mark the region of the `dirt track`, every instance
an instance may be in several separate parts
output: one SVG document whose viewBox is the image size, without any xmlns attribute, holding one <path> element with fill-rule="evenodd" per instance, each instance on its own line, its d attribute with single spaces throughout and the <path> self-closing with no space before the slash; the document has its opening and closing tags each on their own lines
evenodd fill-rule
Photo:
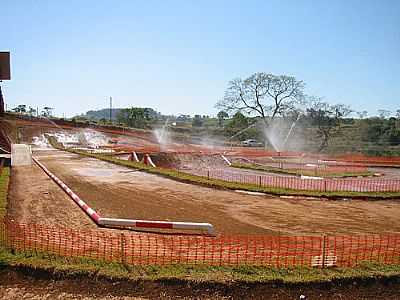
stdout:
<svg viewBox="0 0 400 300">
<path fill-rule="evenodd" d="M 369 202 L 360 200 L 354 201 L 335 201 L 292 199 L 284 199 L 268 196 L 257 196 L 228 191 L 218 190 L 181 183 L 158 176 L 140 172 L 93 159 L 58 151 L 40 151 L 35 154 L 45 165 L 65 182 L 91 206 L 103 216 L 159 220 L 211 222 L 219 233 L 238 234 L 312 234 L 377 233 L 400 232 L 400 223 L 398 219 L 400 212 L 400 201 L 381 201 Z M 81 223 L 82 214 L 76 216 Z M 68 199 L 70 208 L 75 207 Z M 65 213 L 54 211 L 54 215 Z"/>
<path fill-rule="evenodd" d="M 8 208 L 7 212 L 9 217 L 23 223 L 57 224 L 61 226 L 74 227 L 96 228 L 95 224 L 81 211 L 78 207 L 37 165 L 17 167 L 12 167 L 11 181 L 9 195 Z"/>
</svg>

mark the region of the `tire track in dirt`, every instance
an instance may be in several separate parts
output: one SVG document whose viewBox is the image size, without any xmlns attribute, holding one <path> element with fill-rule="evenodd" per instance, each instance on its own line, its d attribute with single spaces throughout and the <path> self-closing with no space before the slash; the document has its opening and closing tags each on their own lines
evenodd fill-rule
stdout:
<svg viewBox="0 0 400 300">
<path fill-rule="evenodd" d="M 302 199 L 284 199 L 268 196 L 253 196 L 230 191 L 218 190 L 179 182 L 151 174 L 140 172 L 94 159 L 58 151 L 47 153 L 43 152 L 39 158 L 46 166 L 75 190 L 92 207 L 105 216 L 131 218 L 205 222 L 213 223 L 219 233 L 238 234 L 318 234 L 385 233 L 400 232 L 400 223 L 397 218 L 400 213 L 400 202 L 394 200 L 380 201 L 365 201 L 361 200 L 343 201 L 327 201 L 319 199 L 308 200 Z"/>
<path fill-rule="evenodd" d="M 8 204 L 7 213 L 8 217 L 22 223 L 33 223 L 71 227 L 75 227 L 92 229 L 97 227 L 69 197 L 65 192 L 61 189 L 36 165 L 28 166 L 13 167 L 11 173 L 10 189 L 8 199 Z"/>
</svg>

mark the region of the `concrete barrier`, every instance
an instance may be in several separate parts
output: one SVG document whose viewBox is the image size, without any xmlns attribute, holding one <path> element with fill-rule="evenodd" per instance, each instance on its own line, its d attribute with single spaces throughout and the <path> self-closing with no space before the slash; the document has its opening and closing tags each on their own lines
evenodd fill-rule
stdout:
<svg viewBox="0 0 400 300">
<path fill-rule="evenodd" d="M 32 153 L 31 148 L 29 145 L 23 144 L 12 144 L 11 147 L 11 166 L 27 166 L 32 164 Z"/>
</svg>

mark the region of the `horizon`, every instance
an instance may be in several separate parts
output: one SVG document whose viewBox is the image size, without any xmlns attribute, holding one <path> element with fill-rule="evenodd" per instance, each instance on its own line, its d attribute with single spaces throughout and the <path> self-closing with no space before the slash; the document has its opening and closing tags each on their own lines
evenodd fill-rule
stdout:
<svg viewBox="0 0 400 300">
<path fill-rule="evenodd" d="M 34 107 L 55 107 L 55 116 L 71 117 L 92 110 L 107 108 L 110 95 L 116 107 L 150 107 L 165 115 L 194 114 L 215 116 L 218 111 L 214 106 L 223 96 L 229 81 L 237 77 L 246 77 L 256 72 L 291 75 L 306 82 L 306 94 L 322 97 L 331 103 L 343 103 L 358 111 L 366 110 L 374 116 L 380 108 L 394 112 L 398 109 L 400 86 L 395 83 L 400 71 L 400 18 L 400 3 L 396 1 L 337 1 L 330 3 L 272 1 L 267 4 L 261 1 L 242 2 L 238 1 L 190 3 L 177 1 L 169 4 L 159 2 L 137 3 L 123 1 L 112 6 L 106 1 L 73 1 L 67 3 L 5 1 L 0 16 L 7 31 L 3 32 L 1 51 L 11 51 L 12 67 L 12 80 L 2 82 L 3 95 L 8 108 L 23 104 Z"/>
</svg>

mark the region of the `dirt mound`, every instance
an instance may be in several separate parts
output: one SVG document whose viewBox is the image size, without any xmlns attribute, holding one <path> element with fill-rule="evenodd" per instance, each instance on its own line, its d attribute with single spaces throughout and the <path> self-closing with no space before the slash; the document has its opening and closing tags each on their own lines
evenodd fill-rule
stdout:
<svg viewBox="0 0 400 300">
<path fill-rule="evenodd" d="M 159 152 L 161 153 L 151 154 L 151 157 L 154 163 L 157 167 L 179 169 L 204 169 L 220 167 L 224 167 L 226 164 L 220 155 L 189 154 L 185 154 L 167 153 Z"/>
<path fill-rule="evenodd" d="M 192 154 L 178 154 L 174 157 L 179 161 L 179 165 L 177 165 L 177 168 L 185 170 L 186 169 L 206 169 L 224 167 L 226 166 L 226 163 L 219 154 L 212 155 Z"/>
</svg>

